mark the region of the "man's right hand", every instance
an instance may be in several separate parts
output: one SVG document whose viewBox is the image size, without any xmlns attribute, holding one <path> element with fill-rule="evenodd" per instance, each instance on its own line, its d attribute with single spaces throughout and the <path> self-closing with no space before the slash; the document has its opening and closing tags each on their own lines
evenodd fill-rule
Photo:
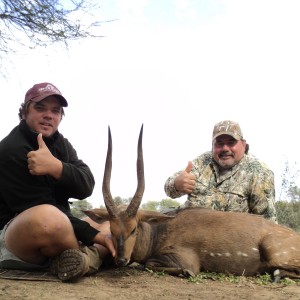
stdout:
<svg viewBox="0 0 300 300">
<path fill-rule="evenodd" d="M 35 151 L 30 151 L 27 155 L 28 168 L 31 175 L 39 176 L 44 175 L 49 175 L 58 180 L 61 176 L 63 167 L 62 162 L 52 155 L 46 144 L 43 139 L 41 132 L 37 137 L 37 140 L 39 148 Z"/>
<path fill-rule="evenodd" d="M 189 194 L 194 190 L 195 186 L 195 182 L 196 178 L 194 174 L 191 172 L 193 165 L 191 161 L 189 161 L 187 167 L 181 173 L 181 174 L 176 177 L 174 183 L 175 187 L 178 192 Z"/>
</svg>

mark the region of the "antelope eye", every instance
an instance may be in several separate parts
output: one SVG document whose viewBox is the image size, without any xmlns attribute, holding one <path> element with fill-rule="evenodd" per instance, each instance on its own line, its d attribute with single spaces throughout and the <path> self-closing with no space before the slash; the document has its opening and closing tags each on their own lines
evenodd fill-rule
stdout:
<svg viewBox="0 0 300 300">
<path fill-rule="evenodd" d="M 131 235 L 135 235 L 137 231 L 137 227 L 136 227 L 132 230 Z"/>
</svg>

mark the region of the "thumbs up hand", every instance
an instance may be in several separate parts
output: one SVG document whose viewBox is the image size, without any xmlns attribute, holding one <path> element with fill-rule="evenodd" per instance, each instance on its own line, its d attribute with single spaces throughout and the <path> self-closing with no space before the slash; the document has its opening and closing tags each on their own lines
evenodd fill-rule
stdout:
<svg viewBox="0 0 300 300">
<path fill-rule="evenodd" d="M 193 167 L 193 165 L 191 161 L 189 161 L 187 166 L 175 179 L 174 184 L 177 191 L 180 192 L 188 194 L 192 193 L 195 187 L 195 182 L 196 178 L 194 174 L 191 171 Z"/>
<path fill-rule="evenodd" d="M 41 133 L 37 135 L 37 140 L 39 148 L 35 151 L 30 151 L 27 155 L 27 159 L 28 167 L 30 174 L 38 176 L 43 175 L 49 175 L 55 178 L 55 179 L 59 179 L 61 175 L 62 171 L 62 165 L 61 161 L 54 157 L 48 148 L 44 141 Z"/>
</svg>

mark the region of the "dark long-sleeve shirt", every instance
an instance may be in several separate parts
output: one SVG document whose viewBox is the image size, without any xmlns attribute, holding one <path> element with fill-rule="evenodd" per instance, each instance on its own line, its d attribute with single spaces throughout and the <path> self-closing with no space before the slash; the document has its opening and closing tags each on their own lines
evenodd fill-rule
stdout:
<svg viewBox="0 0 300 300">
<path fill-rule="evenodd" d="M 30 130 L 25 121 L 21 121 L 0 143 L 0 231 L 7 222 L 21 212 L 27 209 L 40 204 L 48 204 L 56 206 L 68 216 L 73 226 L 77 239 L 87 245 L 91 244 L 94 237 L 99 231 L 90 226 L 88 223 L 72 216 L 68 200 L 71 198 L 82 200 L 91 195 L 95 184 L 94 178 L 89 167 L 83 161 L 79 159 L 75 150 L 69 141 L 65 137 L 57 131 L 51 138 L 43 137 L 44 140 L 51 153 L 63 163 L 63 169 L 61 177 L 58 181 L 50 176 L 34 176 L 29 173 L 27 159 L 28 152 L 38 150 L 37 133 Z"/>
</svg>

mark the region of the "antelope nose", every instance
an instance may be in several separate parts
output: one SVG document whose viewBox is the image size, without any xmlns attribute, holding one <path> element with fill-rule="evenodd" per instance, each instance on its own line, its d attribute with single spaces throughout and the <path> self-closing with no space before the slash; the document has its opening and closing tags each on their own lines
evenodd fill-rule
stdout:
<svg viewBox="0 0 300 300">
<path fill-rule="evenodd" d="M 117 258 L 116 262 L 117 266 L 126 266 L 128 262 L 128 260 L 122 257 L 118 258 Z"/>
</svg>

